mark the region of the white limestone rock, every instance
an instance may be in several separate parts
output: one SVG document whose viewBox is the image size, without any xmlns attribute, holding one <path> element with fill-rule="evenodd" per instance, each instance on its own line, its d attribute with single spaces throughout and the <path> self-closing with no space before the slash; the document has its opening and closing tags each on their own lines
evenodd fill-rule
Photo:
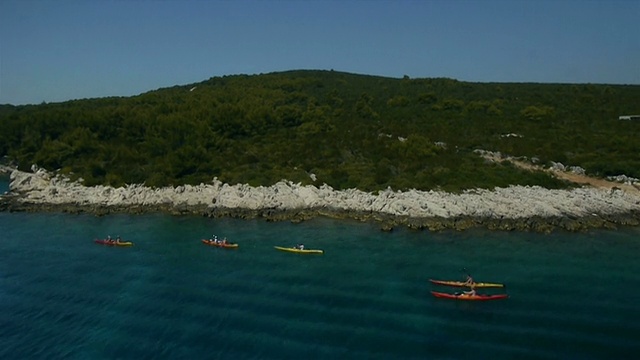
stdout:
<svg viewBox="0 0 640 360">
<path fill-rule="evenodd" d="M 10 191 L 25 195 L 23 201 L 45 204 L 73 204 L 118 206 L 137 205 L 147 206 L 158 205 L 169 205 L 206 206 L 212 208 L 230 208 L 256 210 L 265 209 L 289 210 L 315 208 L 329 208 L 339 210 L 361 211 L 422 218 L 427 217 L 440 217 L 447 218 L 464 216 L 518 219 L 531 217 L 586 216 L 593 214 L 612 214 L 640 210 L 640 193 L 586 187 L 568 190 L 551 190 L 536 186 L 511 186 L 492 190 L 480 189 L 467 190 L 459 194 L 454 194 L 437 191 L 421 191 L 413 189 L 405 191 L 395 191 L 389 188 L 375 193 L 369 193 L 354 189 L 337 191 L 325 184 L 319 187 L 303 185 L 284 180 L 268 187 L 252 187 L 246 184 L 228 185 L 214 179 L 211 184 L 187 185 L 155 189 L 136 184 L 115 188 L 106 186 L 86 187 L 61 176 L 53 176 L 38 168 L 34 174 L 13 170 L 10 179 Z"/>
</svg>

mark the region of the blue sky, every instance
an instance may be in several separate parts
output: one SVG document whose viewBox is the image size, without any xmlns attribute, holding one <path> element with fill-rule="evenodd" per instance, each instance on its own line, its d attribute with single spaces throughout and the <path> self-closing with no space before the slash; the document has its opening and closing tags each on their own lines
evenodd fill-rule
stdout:
<svg viewBox="0 0 640 360">
<path fill-rule="evenodd" d="M 399 78 L 405 75 L 415 78 L 445 77 L 474 82 L 519 82 L 640 84 L 640 0 L 447 0 L 365 0 L 323 1 L 301 0 L 274 1 L 136 0 L 0 0 L 0 104 L 31 104 L 110 96 L 129 96 L 160 88 L 199 82 L 215 76 L 265 73 L 297 69 L 322 69 Z"/>
</svg>

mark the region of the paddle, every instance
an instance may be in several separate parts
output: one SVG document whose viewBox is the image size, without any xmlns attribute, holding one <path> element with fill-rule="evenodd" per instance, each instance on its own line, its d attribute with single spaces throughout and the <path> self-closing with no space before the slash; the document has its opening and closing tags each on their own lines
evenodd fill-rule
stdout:
<svg viewBox="0 0 640 360">
<path fill-rule="evenodd" d="M 475 281 L 466 268 L 467 267 L 463 268 L 462 267 L 462 272 L 464 272 L 467 276 L 467 281 L 466 279 L 465 283 L 470 280 L 471 280 L 471 284 L 468 285 L 470 285 L 474 283 L 475 283 Z"/>
<path fill-rule="evenodd" d="M 472 279 L 473 283 L 477 283 L 473 278 L 468 271 L 466 267 L 464 268 L 463 268 L 460 270 L 466 274 L 466 275 Z M 501 287 L 506 289 L 507 285 L 503 283 Z"/>
<path fill-rule="evenodd" d="M 472 277 L 466 268 L 462 268 L 461 271 L 466 274 L 468 278 L 472 278 Z"/>
</svg>

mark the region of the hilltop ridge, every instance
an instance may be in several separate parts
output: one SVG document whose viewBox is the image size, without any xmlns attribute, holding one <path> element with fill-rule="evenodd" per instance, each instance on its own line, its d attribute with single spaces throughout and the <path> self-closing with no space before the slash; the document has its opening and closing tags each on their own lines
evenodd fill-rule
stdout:
<svg viewBox="0 0 640 360">
<path fill-rule="evenodd" d="M 562 189 L 576 186 L 537 169 L 524 170 L 510 162 L 489 162 L 473 152 L 478 149 L 504 153 L 538 164 L 548 164 L 553 161 L 584 168 L 589 175 L 599 177 L 623 175 L 640 178 L 639 142 L 640 126 L 638 122 L 617 120 L 620 114 L 637 113 L 640 86 L 616 85 L 512 83 L 473 83 L 444 78 L 423 79 L 389 78 L 325 70 L 294 70 L 256 75 L 234 75 L 211 78 L 202 82 L 159 89 L 135 96 L 77 100 L 51 104 L 0 107 L 0 154 L 24 171 L 33 164 L 82 180 L 86 186 L 138 184 L 154 187 L 206 184 L 217 178 L 224 183 L 270 186 L 284 179 L 305 185 L 321 186 L 326 184 L 337 190 L 355 188 L 366 191 L 418 189 L 456 192 L 478 188 L 488 189 L 517 185 Z"/>
</svg>

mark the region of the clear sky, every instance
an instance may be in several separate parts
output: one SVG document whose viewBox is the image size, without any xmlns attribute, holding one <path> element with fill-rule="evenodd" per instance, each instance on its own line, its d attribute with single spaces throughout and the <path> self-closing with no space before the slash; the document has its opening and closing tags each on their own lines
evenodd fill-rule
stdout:
<svg viewBox="0 0 640 360">
<path fill-rule="evenodd" d="M 407 75 L 413 78 L 445 77 L 474 82 L 519 82 L 640 84 L 640 0 L 323 0 L 259 0 L 217 1 L 195 0 L 0 0 L 0 104 L 31 104 L 110 96 L 129 96 L 160 88 L 199 82 L 215 76 L 264 73 L 298 69 L 320 69 L 399 78 Z"/>
</svg>

